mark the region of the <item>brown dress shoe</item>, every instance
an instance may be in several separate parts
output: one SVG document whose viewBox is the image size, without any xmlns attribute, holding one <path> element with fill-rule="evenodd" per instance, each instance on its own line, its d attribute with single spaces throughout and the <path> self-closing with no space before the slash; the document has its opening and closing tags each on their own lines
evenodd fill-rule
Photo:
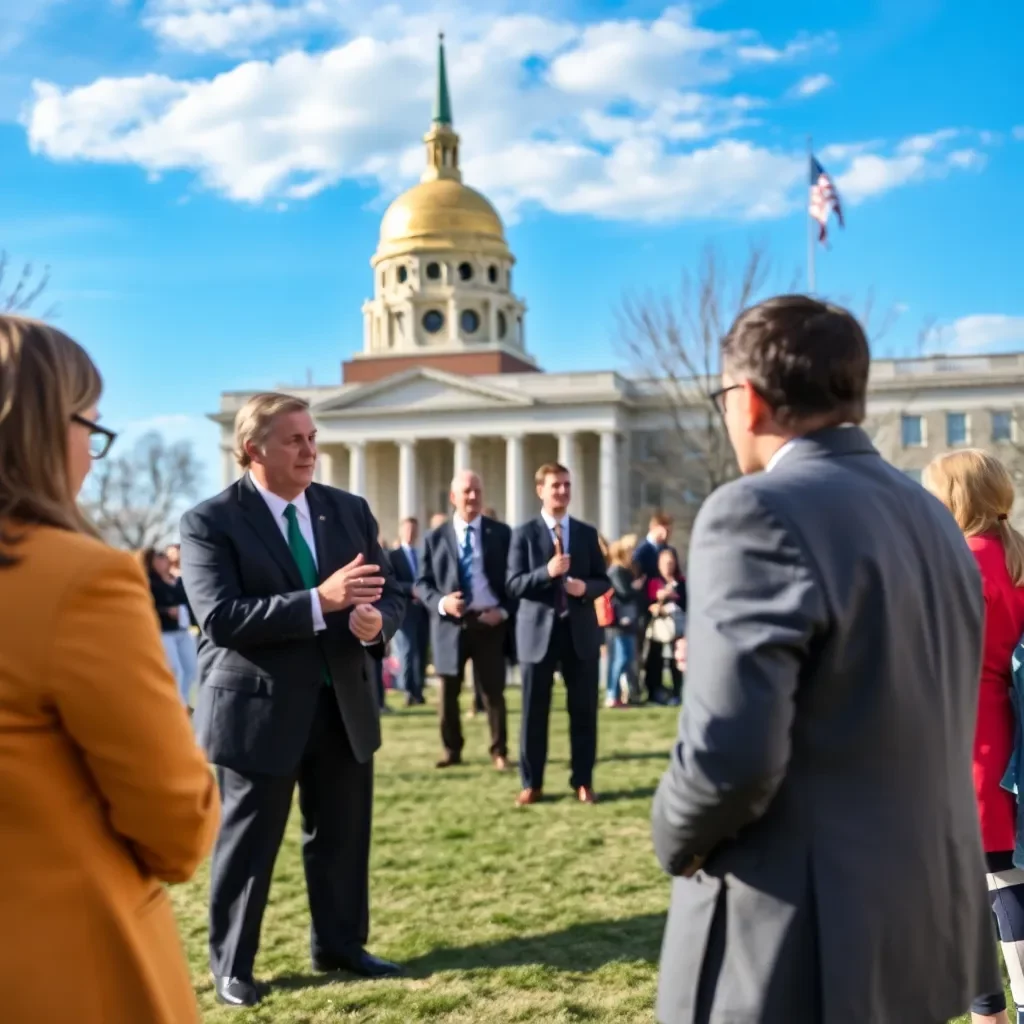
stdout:
<svg viewBox="0 0 1024 1024">
<path fill-rule="evenodd" d="M 506 757 L 502 755 L 497 755 L 493 757 L 493 764 L 495 769 L 500 772 L 506 772 L 509 768 L 509 763 Z"/>
<path fill-rule="evenodd" d="M 538 803 L 542 798 L 542 790 L 533 788 L 527 788 L 522 790 L 516 799 L 516 806 L 522 807 Z"/>
<path fill-rule="evenodd" d="M 586 786 L 582 786 L 577 789 L 577 795 L 579 802 L 586 804 L 595 804 L 597 801 L 597 797 L 592 788 Z"/>
</svg>

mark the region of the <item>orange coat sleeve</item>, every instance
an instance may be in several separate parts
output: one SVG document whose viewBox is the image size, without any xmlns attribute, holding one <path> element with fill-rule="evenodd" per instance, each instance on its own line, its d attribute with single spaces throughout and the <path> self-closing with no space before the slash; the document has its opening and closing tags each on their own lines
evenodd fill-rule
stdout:
<svg viewBox="0 0 1024 1024">
<path fill-rule="evenodd" d="M 67 588 L 56 618 L 48 684 L 67 731 L 80 747 L 88 767 L 107 804 L 111 826 L 152 874 L 168 883 L 188 880 L 211 848 L 219 820 L 219 798 L 214 780 L 196 740 L 167 664 L 149 589 L 141 570 L 131 555 L 106 548 Z"/>
</svg>

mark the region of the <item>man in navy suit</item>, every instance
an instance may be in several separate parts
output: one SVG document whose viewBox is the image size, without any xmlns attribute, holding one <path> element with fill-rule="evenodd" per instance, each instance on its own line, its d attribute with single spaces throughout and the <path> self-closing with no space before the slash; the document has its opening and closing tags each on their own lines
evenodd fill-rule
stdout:
<svg viewBox="0 0 1024 1024">
<path fill-rule="evenodd" d="M 582 803 L 594 803 L 593 770 L 596 757 L 598 669 L 602 636 L 593 602 L 611 587 L 595 527 L 567 515 L 571 496 L 570 472 L 557 462 L 542 465 L 534 477 L 542 509 L 540 515 L 514 530 L 511 542 L 506 590 L 518 603 L 516 641 L 523 679 L 523 709 L 520 754 L 521 792 L 516 802 L 521 807 L 541 800 L 547 751 L 549 713 L 555 668 L 559 668 L 566 685 L 571 747 L 571 786 Z"/>
<path fill-rule="evenodd" d="M 424 693 L 429 627 L 428 615 L 424 606 L 414 595 L 413 589 L 418 573 L 420 556 L 416 548 L 418 533 L 418 521 L 410 516 L 399 525 L 399 544 L 387 553 L 399 587 L 409 600 L 404 618 L 393 639 L 399 663 L 399 688 L 405 691 L 407 707 L 425 704 Z"/>
<path fill-rule="evenodd" d="M 490 728 L 490 754 L 497 770 L 507 770 L 507 740 L 505 639 L 512 606 L 504 585 L 511 530 L 504 524 L 481 514 L 483 488 L 479 475 L 469 470 L 455 474 L 449 496 L 455 515 L 426 536 L 415 593 L 430 614 L 434 664 L 442 685 L 440 730 L 445 753 L 436 767 L 447 768 L 461 763 L 463 743 L 459 699 L 466 661 L 472 660 L 475 685 L 479 687 Z"/>
<path fill-rule="evenodd" d="M 670 544 L 673 526 L 673 518 L 664 512 L 656 512 L 650 517 L 648 535 L 635 548 L 633 562 L 637 575 L 649 580 L 659 578 L 658 562 L 661 551 L 666 549 L 675 550 Z M 677 566 L 681 564 L 677 552 Z"/>
</svg>

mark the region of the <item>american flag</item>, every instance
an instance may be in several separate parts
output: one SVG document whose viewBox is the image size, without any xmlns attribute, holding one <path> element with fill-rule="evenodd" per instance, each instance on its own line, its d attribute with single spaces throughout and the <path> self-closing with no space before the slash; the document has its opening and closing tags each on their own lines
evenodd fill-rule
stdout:
<svg viewBox="0 0 1024 1024">
<path fill-rule="evenodd" d="M 820 225 L 819 242 L 825 243 L 827 236 L 827 224 L 830 214 L 834 210 L 840 227 L 844 226 L 843 214 L 838 193 L 830 177 L 813 154 L 810 158 L 810 183 L 809 214 Z"/>
</svg>

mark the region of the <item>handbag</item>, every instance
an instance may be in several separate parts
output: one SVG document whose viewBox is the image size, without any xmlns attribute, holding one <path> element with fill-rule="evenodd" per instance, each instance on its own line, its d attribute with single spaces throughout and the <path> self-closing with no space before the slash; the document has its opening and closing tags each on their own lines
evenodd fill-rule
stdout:
<svg viewBox="0 0 1024 1024">
<path fill-rule="evenodd" d="M 652 618 L 649 629 L 649 636 L 652 642 L 661 645 L 670 645 L 685 634 L 686 617 L 680 606 L 674 603 L 670 603 L 663 606 L 663 614 Z"/>
<path fill-rule="evenodd" d="M 615 624 L 615 617 L 612 600 L 613 591 L 609 590 L 595 600 L 595 607 L 597 615 L 597 619 L 599 627 L 608 627 Z"/>
</svg>

